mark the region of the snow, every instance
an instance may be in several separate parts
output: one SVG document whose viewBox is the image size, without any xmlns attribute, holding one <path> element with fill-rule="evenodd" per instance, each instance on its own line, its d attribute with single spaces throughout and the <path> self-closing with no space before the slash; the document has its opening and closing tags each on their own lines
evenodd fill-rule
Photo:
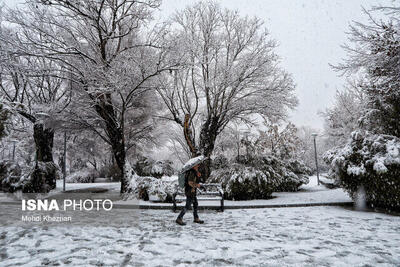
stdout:
<svg viewBox="0 0 400 267">
<path fill-rule="evenodd" d="M 193 216 L 189 211 L 183 219 L 189 224 L 184 227 L 176 225 L 174 221 L 177 215 L 168 210 L 113 209 L 112 211 L 62 212 L 66 216 L 72 216 L 72 222 L 54 223 L 32 223 L 22 222 L 20 206 L 2 204 L 0 211 L 0 257 L 2 266 L 24 265 L 29 266 L 53 265 L 86 266 L 100 265 L 113 266 L 135 265 L 152 266 L 184 266 L 188 265 L 209 266 L 233 266 L 237 265 L 258 266 L 360 266 L 367 263 L 373 266 L 400 266 L 400 232 L 399 217 L 379 213 L 356 211 L 349 208 L 337 207 L 310 207 L 226 210 L 222 213 L 213 211 L 200 211 L 200 217 L 207 222 L 203 225 L 196 225 L 191 222 Z M 293 193 L 273 193 L 276 198 L 267 200 L 235 201 L 225 201 L 225 205 L 247 205 L 305 203 L 317 203 L 323 201 L 346 202 L 351 200 L 341 189 L 329 190 L 318 184 L 316 176 L 311 176 L 307 185 L 301 186 L 301 191 Z M 67 184 L 67 190 L 97 187 L 118 191 L 121 183 L 109 183 L 79 184 Z M 172 205 L 132 200 L 113 203 L 157 205 Z M 62 189 L 62 180 L 57 180 L 57 191 Z M 174 181 L 177 177 L 162 177 L 166 181 Z"/>
<path fill-rule="evenodd" d="M 323 203 L 345 203 L 352 202 L 352 200 L 346 192 L 342 188 L 332 189 L 328 189 L 322 185 L 317 186 L 317 177 L 312 175 L 309 179 L 309 183 L 300 187 L 301 191 L 297 192 L 276 192 L 271 195 L 275 198 L 269 199 L 265 199 L 241 201 L 237 201 L 225 200 L 224 202 L 225 206 L 239 207 L 242 206 L 263 206 L 303 204 L 305 205 Z M 145 206 L 168 206 L 172 208 L 172 203 L 154 203 L 147 201 L 139 200 L 139 204 Z M 219 207 L 221 203 L 217 200 L 215 201 L 205 201 L 207 202 L 200 201 L 199 206 L 204 206 Z M 115 204 L 122 205 L 137 205 L 137 200 L 128 200 L 124 201 L 116 201 Z M 178 203 L 178 207 L 183 206 L 185 203 Z M 201 199 L 200 195 L 198 198 Z"/>
<path fill-rule="evenodd" d="M 374 164 L 373 163 L 373 168 L 376 173 L 381 174 L 386 173 L 388 170 L 385 165 L 384 163 L 385 159 L 386 158 L 381 157 L 377 157 L 379 158 L 376 158 Z"/>
<path fill-rule="evenodd" d="M 94 178 L 91 170 L 83 169 L 85 170 L 80 170 L 70 174 L 66 177 L 66 181 L 70 183 L 74 183 L 75 182 L 79 183 L 86 182 L 90 183 Z"/>
<path fill-rule="evenodd" d="M 151 172 L 154 173 L 162 173 L 163 171 L 163 167 L 157 164 L 156 164 L 152 166 Z"/>
<path fill-rule="evenodd" d="M 392 141 L 387 142 L 386 146 L 386 150 L 387 150 L 389 156 L 394 158 L 399 157 L 399 149 L 394 140 L 390 140 Z"/>
<path fill-rule="evenodd" d="M 347 173 L 348 175 L 352 175 L 352 174 L 357 176 L 363 174 L 367 173 L 366 172 L 365 168 L 363 164 L 360 165 L 362 166 L 355 166 L 349 165 L 347 169 Z"/>
<path fill-rule="evenodd" d="M 178 181 L 178 177 L 177 175 L 174 175 L 170 176 L 164 176 L 160 179 L 163 181 L 170 182 Z"/>
<path fill-rule="evenodd" d="M 131 179 L 128 185 L 128 191 L 124 195 L 124 199 L 131 199 L 136 200 L 142 198 L 141 195 L 143 191 L 147 192 L 150 200 L 155 201 L 160 201 L 164 202 L 169 195 L 172 200 L 172 196 L 176 189 L 177 184 L 175 180 L 168 181 L 152 177 L 136 176 L 138 175 L 134 174 L 135 179 Z"/>
<path fill-rule="evenodd" d="M 265 199 L 242 201 L 235 201 L 225 200 L 225 206 L 256 206 L 279 205 L 306 204 L 327 203 L 343 203 L 352 201 L 348 194 L 340 188 L 334 189 L 328 189 L 322 185 L 317 185 L 317 176 L 309 176 L 309 183 L 301 186 L 299 192 L 276 192 L 271 195 L 275 198 L 269 199 Z M 116 182 L 112 182 L 108 183 L 66 183 L 66 190 L 73 190 L 91 188 L 107 188 L 111 194 L 119 193 L 120 187 L 120 183 Z M 145 206 L 163 206 L 172 207 L 172 203 L 155 203 L 150 201 L 146 201 L 133 199 L 124 200 L 114 201 L 114 203 L 123 206 L 123 205 L 130 206 L 139 204 Z M 54 195 L 60 193 L 63 188 L 63 180 L 57 180 L 57 188 L 51 191 L 49 195 Z M 217 200 L 204 202 L 200 201 L 199 205 L 216 206 L 220 206 L 220 202 Z M 168 184 L 177 180 L 177 176 L 165 176 L 160 180 Z M 6 194 L 0 194 L 0 201 L 11 201 L 15 200 Z M 178 206 L 183 206 L 185 203 L 178 203 Z M 326 179 L 323 176 L 319 176 L 321 180 Z M 152 195 L 152 200 L 159 200 L 159 198 L 154 198 Z"/>
<path fill-rule="evenodd" d="M 322 184 L 318 185 L 318 179 L 316 175 L 314 175 L 309 177 L 308 176 L 309 181 L 307 184 L 303 185 L 300 186 L 300 190 L 305 191 L 328 191 L 326 187 L 323 185 Z M 323 181 L 327 183 L 331 183 L 331 181 L 325 177 L 321 175 L 319 177 L 320 181 Z"/>
<path fill-rule="evenodd" d="M 364 165 L 370 164 L 375 172 L 378 174 L 382 174 L 388 172 L 388 167 L 393 166 L 400 165 L 400 156 L 399 152 L 400 148 L 400 139 L 394 136 L 386 135 L 375 135 L 365 134 L 365 138 L 360 131 L 355 131 L 351 134 L 353 139 L 342 148 L 339 147 L 325 153 L 324 157 L 326 161 L 331 163 L 331 167 L 338 170 L 348 165 L 346 170 L 348 175 L 360 176 L 366 174 L 366 169 Z M 357 154 L 358 152 L 361 157 L 361 165 L 355 166 L 351 156 Z"/>
<path fill-rule="evenodd" d="M 109 190 L 110 191 L 117 191 L 119 192 L 121 185 L 119 182 L 111 182 L 107 183 L 66 183 L 66 190 L 73 190 L 91 188 L 105 188 Z M 50 192 L 58 193 L 63 190 L 63 180 L 57 180 L 56 183 L 56 189 L 51 191 Z"/>
<path fill-rule="evenodd" d="M 188 224 L 184 227 L 175 224 L 176 212 L 156 210 L 114 210 L 108 213 L 107 219 L 95 212 L 79 213 L 79 221 L 45 225 L 15 223 L 13 218 L 16 207 L 9 205 L 0 209 L 0 254 L 2 266 L 15 266 L 19 265 L 32 266 L 54 265 L 83 266 L 103 265 L 110 266 L 185 266 L 190 265 L 203 266 L 362 266 L 367 263 L 371 266 L 400 266 L 400 229 L 398 217 L 372 212 L 360 212 L 340 207 L 318 207 L 273 209 L 229 210 L 222 213 L 200 211 L 200 218 L 206 221 L 204 225 L 196 225 L 191 222 L 192 214 L 188 213 L 184 218 Z"/>
</svg>

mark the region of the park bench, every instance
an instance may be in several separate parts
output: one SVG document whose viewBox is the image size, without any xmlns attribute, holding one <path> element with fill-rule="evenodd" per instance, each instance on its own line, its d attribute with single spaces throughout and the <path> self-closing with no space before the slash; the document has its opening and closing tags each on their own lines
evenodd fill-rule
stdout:
<svg viewBox="0 0 400 267">
<path fill-rule="evenodd" d="M 199 202 L 202 201 L 220 201 L 220 204 L 219 211 L 223 212 L 224 210 L 224 193 L 221 184 L 213 183 L 209 183 L 211 184 L 203 184 L 205 190 L 197 189 L 197 198 Z M 173 211 L 176 212 L 177 208 L 177 202 L 182 202 L 186 200 L 186 197 L 184 193 L 184 189 L 178 188 L 176 192 L 173 195 Z"/>
</svg>

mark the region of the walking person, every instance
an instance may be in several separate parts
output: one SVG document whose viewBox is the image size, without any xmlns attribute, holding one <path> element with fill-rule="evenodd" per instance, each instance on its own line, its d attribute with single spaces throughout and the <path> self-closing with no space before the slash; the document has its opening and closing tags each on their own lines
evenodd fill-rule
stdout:
<svg viewBox="0 0 400 267">
<path fill-rule="evenodd" d="M 176 223 L 180 225 L 187 225 L 185 224 L 187 223 L 183 222 L 183 217 L 188 209 L 190 209 L 190 208 L 193 203 L 193 209 L 194 223 L 204 224 L 204 221 L 200 220 L 198 214 L 198 203 L 196 194 L 197 188 L 201 188 L 203 186 L 199 183 L 201 175 L 199 171 L 199 165 L 196 165 L 186 172 L 185 179 L 185 186 L 186 204 L 185 206 L 180 213 L 177 219 L 176 218 Z"/>
</svg>

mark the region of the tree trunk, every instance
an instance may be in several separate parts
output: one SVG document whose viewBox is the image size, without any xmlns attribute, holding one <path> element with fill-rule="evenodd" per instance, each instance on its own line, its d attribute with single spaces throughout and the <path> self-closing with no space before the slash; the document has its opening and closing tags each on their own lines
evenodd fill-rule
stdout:
<svg viewBox="0 0 400 267">
<path fill-rule="evenodd" d="M 128 182 L 128 177 L 126 177 L 124 170 L 125 169 L 126 155 L 124 135 L 124 125 L 122 120 L 118 125 L 118 119 L 115 113 L 114 108 L 110 94 L 101 94 L 95 99 L 96 103 L 95 107 L 96 111 L 99 115 L 104 121 L 105 125 L 105 130 L 109 138 L 114 156 L 117 165 L 121 172 L 121 186 L 120 193 L 126 193 L 129 180 Z"/>
<path fill-rule="evenodd" d="M 43 122 L 35 121 L 33 127 L 34 132 L 33 136 L 34 138 L 36 149 L 36 160 L 35 167 L 30 177 L 30 181 L 24 184 L 22 191 L 25 193 L 37 193 L 39 192 L 44 193 L 56 188 L 56 180 L 58 176 L 58 168 L 56 164 L 54 164 L 53 159 L 52 153 L 54 137 L 54 130 L 51 128 L 46 128 Z"/>
<path fill-rule="evenodd" d="M 33 133 L 36 149 L 36 160 L 42 162 L 53 162 L 53 158 L 52 153 L 54 137 L 54 130 L 50 128 L 45 128 L 43 123 L 37 123 L 39 122 L 35 123 L 33 127 L 34 131 L 34 135 Z"/>
<path fill-rule="evenodd" d="M 190 122 L 190 115 L 188 114 L 185 115 L 184 126 L 183 130 L 184 132 L 184 136 L 187 144 L 191 153 L 192 157 L 196 157 L 198 152 L 197 147 L 196 149 L 195 139 L 190 128 L 191 126 L 189 120 Z"/>
<path fill-rule="evenodd" d="M 125 176 L 125 170 L 126 154 L 124 140 L 122 132 L 118 131 L 117 130 L 118 134 L 116 134 L 114 138 L 111 138 L 113 154 L 118 167 L 120 169 L 121 173 L 121 184 L 120 193 L 123 193 L 127 191 L 128 182 L 128 177 Z"/>
<path fill-rule="evenodd" d="M 200 148 L 202 152 L 203 155 L 207 157 L 203 164 L 202 176 L 205 182 L 208 179 L 211 173 L 211 156 L 215 147 L 215 142 L 217 137 L 218 127 L 217 128 L 218 122 L 218 117 L 214 117 L 216 118 L 209 118 L 203 125 L 200 135 Z"/>
</svg>

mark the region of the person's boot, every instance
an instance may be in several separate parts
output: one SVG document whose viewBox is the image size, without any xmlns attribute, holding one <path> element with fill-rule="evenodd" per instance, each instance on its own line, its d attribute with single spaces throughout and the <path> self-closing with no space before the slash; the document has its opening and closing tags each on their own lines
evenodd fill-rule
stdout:
<svg viewBox="0 0 400 267">
<path fill-rule="evenodd" d="M 184 222 L 183 221 L 181 218 L 177 218 L 176 221 L 176 223 L 183 226 L 187 224 Z"/>
<path fill-rule="evenodd" d="M 196 223 L 203 224 L 204 222 L 205 221 L 198 219 L 200 218 L 196 218 L 194 219 L 194 223 Z"/>
</svg>

